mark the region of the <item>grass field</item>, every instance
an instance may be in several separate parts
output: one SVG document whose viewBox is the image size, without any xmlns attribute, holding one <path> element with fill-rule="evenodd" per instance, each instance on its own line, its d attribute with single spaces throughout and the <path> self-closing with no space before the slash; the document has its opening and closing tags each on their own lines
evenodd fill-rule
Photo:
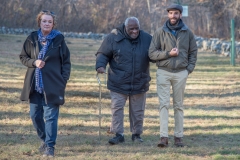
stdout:
<svg viewBox="0 0 240 160">
<path fill-rule="evenodd" d="M 155 78 L 156 68 L 155 64 L 151 64 L 151 75 L 152 79 L 150 89 L 147 95 L 147 101 L 145 115 L 144 126 L 143 143 L 133 143 L 131 140 L 131 134 L 129 130 L 128 109 L 128 104 L 125 108 L 125 143 L 113 146 L 107 143 L 108 139 L 113 136 L 106 133 L 108 127 L 111 119 L 110 110 L 110 98 L 109 93 L 104 83 L 105 77 L 101 75 L 102 87 L 102 117 L 101 140 L 99 141 L 98 125 L 99 123 L 98 111 L 100 106 L 99 99 L 99 86 L 97 82 L 95 68 L 95 53 L 99 46 L 101 41 L 78 39 L 72 39 L 66 38 L 67 44 L 71 52 L 72 69 L 71 76 L 66 89 L 66 103 L 60 108 L 59 126 L 57 143 L 55 153 L 55 159 L 66 160 L 90 160 L 94 159 L 103 160 L 133 160 L 171 160 L 186 159 L 193 160 L 210 159 L 219 160 L 232 159 L 230 160 L 240 159 L 240 64 L 237 59 L 235 67 L 229 65 L 231 59 L 213 54 L 199 51 L 197 65 L 193 73 L 189 76 L 186 87 L 184 104 L 185 108 L 184 131 L 184 139 L 185 147 L 181 148 L 174 147 L 173 142 L 173 133 L 174 127 L 173 110 L 171 106 L 170 112 L 169 127 L 170 143 L 168 148 L 158 148 L 157 144 L 159 140 L 159 104 L 156 92 L 156 82 Z M 42 155 L 38 154 L 38 147 L 40 143 L 29 117 L 29 107 L 27 102 L 21 102 L 19 98 L 23 83 L 23 79 L 27 68 L 21 64 L 18 57 L 26 36 L 20 35 L 0 35 L 0 160 L 38 159 L 42 159 Z"/>
</svg>

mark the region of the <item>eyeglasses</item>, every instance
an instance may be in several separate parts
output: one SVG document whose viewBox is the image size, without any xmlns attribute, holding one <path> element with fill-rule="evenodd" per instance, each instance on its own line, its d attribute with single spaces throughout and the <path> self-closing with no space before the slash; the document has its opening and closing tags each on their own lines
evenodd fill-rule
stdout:
<svg viewBox="0 0 240 160">
<path fill-rule="evenodd" d="M 43 10 L 40 12 L 46 13 L 50 13 L 51 15 L 55 15 L 55 13 L 51 11 L 47 10 Z"/>
</svg>

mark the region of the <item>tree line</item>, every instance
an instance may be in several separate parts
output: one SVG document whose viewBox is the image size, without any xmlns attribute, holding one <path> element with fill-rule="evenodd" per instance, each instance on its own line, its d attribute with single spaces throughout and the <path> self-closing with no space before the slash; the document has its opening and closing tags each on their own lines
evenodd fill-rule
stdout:
<svg viewBox="0 0 240 160">
<path fill-rule="evenodd" d="M 109 33 L 114 28 L 119 25 L 122 24 L 127 17 L 132 16 L 139 18 L 142 29 L 146 30 L 147 32 L 152 33 L 159 27 L 163 25 L 167 17 L 166 7 L 172 3 L 180 3 L 188 6 L 188 17 L 183 17 L 183 21 L 191 28 L 196 35 L 211 38 L 215 38 L 230 39 L 230 20 L 234 17 L 236 28 L 240 26 L 239 22 L 240 0 L 1 0 L 0 9 L 0 26 L 4 26 L 14 28 L 37 28 L 36 21 L 36 15 L 42 10 L 52 10 L 58 17 L 58 29 L 62 31 L 70 32 L 84 32 Z M 236 29 L 236 40 L 240 39 L 238 30 Z"/>
</svg>

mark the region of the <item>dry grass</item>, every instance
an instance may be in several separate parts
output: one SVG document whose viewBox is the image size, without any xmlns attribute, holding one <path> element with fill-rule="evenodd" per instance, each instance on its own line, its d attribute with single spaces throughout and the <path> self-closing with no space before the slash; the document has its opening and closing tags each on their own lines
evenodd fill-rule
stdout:
<svg viewBox="0 0 240 160">
<path fill-rule="evenodd" d="M 108 135 L 106 131 L 110 123 L 110 96 L 104 84 L 102 88 L 102 131 L 101 141 L 98 141 L 98 126 L 99 90 L 94 67 L 95 61 L 94 55 L 100 44 L 100 41 L 76 39 L 66 39 L 71 52 L 72 66 L 71 77 L 66 90 L 66 104 L 61 106 L 59 122 L 59 127 L 55 159 L 114 159 L 118 160 L 123 159 L 150 159 L 166 159 L 240 159 L 240 131 L 239 116 L 240 110 L 239 106 L 240 100 L 240 66 L 238 62 L 236 68 L 229 65 L 230 62 L 229 58 L 222 57 L 208 53 L 199 52 L 197 66 L 194 72 L 188 78 L 185 97 L 185 134 L 184 141 L 186 145 L 184 148 L 175 148 L 173 145 L 173 128 L 174 130 L 173 108 L 170 109 L 169 129 L 170 133 L 170 144 L 168 148 L 161 149 L 156 146 L 159 139 L 159 122 L 158 101 L 156 93 L 156 85 L 155 76 L 156 68 L 153 63 L 151 67 L 151 74 L 152 78 L 150 90 L 148 94 L 145 116 L 143 138 L 145 143 L 132 143 L 130 139 L 132 134 L 129 131 L 128 106 L 125 107 L 125 143 L 111 147 L 107 142 L 112 135 Z M 42 159 L 38 151 L 39 142 L 29 117 L 29 108 L 27 102 L 20 102 L 19 97 L 26 69 L 20 62 L 18 56 L 20 52 L 26 36 L 0 35 L 0 142 L 0 159 L 4 160 L 21 159 Z M 104 77 L 100 78 L 104 83 Z"/>
</svg>

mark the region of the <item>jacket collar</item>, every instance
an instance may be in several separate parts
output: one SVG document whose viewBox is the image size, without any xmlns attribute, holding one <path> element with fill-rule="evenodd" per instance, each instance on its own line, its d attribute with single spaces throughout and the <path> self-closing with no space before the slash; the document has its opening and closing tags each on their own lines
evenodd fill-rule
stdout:
<svg viewBox="0 0 240 160">
<path fill-rule="evenodd" d="M 168 28 L 166 23 L 168 22 L 166 21 L 163 26 L 163 30 L 167 32 L 171 33 L 170 29 Z M 179 30 L 188 30 L 188 26 L 184 23 L 183 22 L 184 26 Z"/>
<path fill-rule="evenodd" d="M 38 43 L 38 35 L 37 31 L 33 31 L 33 33 L 32 31 L 28 39 L 28 40 L 32 42 L 30 43 L 32 43 L 36 46 Z M 58 45 L 54 47 L 56 47 L 60 44 L 58 43 L 62 43 L 61 42 L 64 37 L 62 34 L 57 35 L 55 38 L 54 38 L 49 46 L 50 49 L 50 45 L 51 46 Z M 55 44 L 52 44 L 53 43 Z"/>
</svg>

